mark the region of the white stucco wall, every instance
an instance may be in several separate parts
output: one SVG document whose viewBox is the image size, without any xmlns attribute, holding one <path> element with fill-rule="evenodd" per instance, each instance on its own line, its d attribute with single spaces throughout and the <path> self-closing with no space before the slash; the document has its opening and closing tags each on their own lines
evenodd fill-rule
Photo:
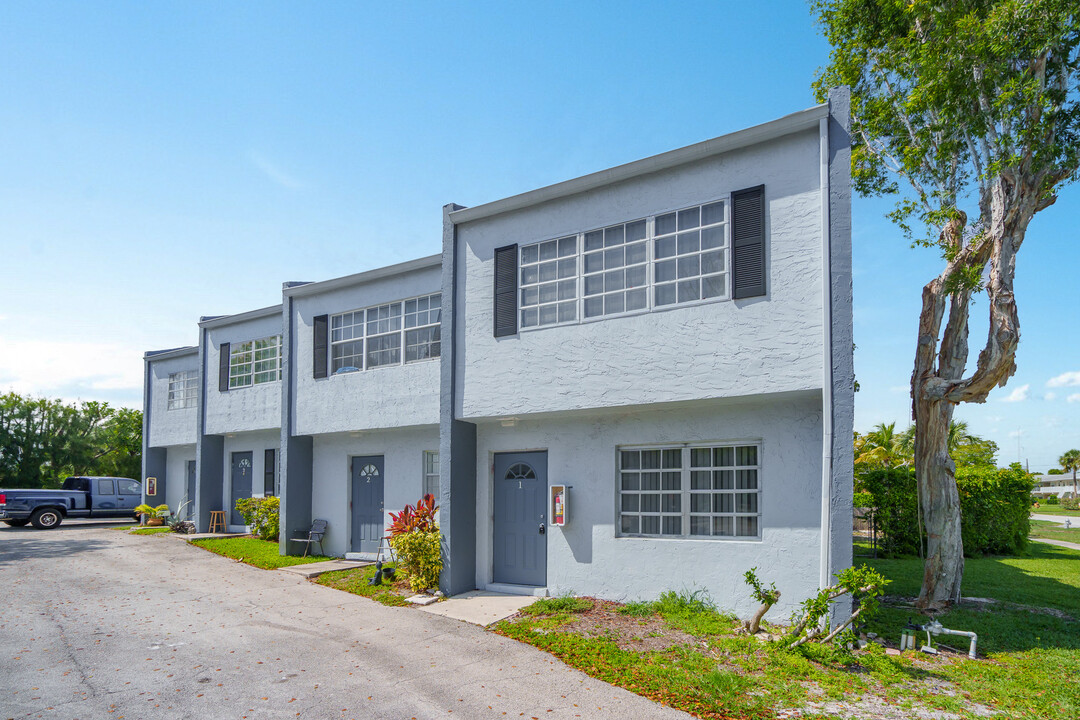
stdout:
<svg viewBox="0 0 1080 720">
<path fill-rule="evenodd" d="M 165 501 L 173 512 L 176 512 L 185 498 L 187 481 L 187 462 L 196 460 L 196 449 L 194 444 L 175 446 L 167 448 L 166 469 L 166 494 Z M 189 498 L 192 507 L 194 504 L 194 498 Z M 189 508 L 185 506 L 185 515 Z"/>
<path fill-rule="evenodd" d="M 441 267 L 437 265 L 421 270 L 312 295 L 296 296 L 293 301 L 294 340 L 297 366 L 294 405 L 294 433 L 304 435 L 368 429 L 401 427 L 439 423 L 439 363 L 437 359 L 336 375 L 318 379 L 313 379 L 313 317 L 326 314 L 330 315 L 439 292 L 441 288 Z"/>
<path fill-rule="evenodd" d="M 220 434 L 280 428 L 281 418 L 281 381 L 269 382 L 222 392 L 218 390 L 219 347 L 223 342 L 238 343 L 282 334 L 281 314 L 272 315 L 211 328 L 207 331 L 205 394 L 206 400 L 205 421 L 207 434 Z"/>
<path fill-rule="evenodd" d="M 181 356 L 150 361 L 151 384 L 150 393 L 150 416 L 148 446 L 157 447 L 195 443 L 198 430 L 197 407 L 168 410 L 168 397 L 169 375 L 177 372 L 198 370 L 198 354 L 194 351 Z"/>
<path fill-rule="evenodd" d="M 389 523 L 389 512 L 398 512 L 407 504 L 414 504 L 420 499 L 423 486 L 423 452 L 439 450 L 439 431 L 436 425 L 364 432 L 355 437 L 350 432 L 316 436 L 313 440 L 313 470 L 312 517 L 328 520 L 328 528 L 323 548 L 327 554 L 341 556 L 348 550 L 350 543 L 351 457 L 381 454 L 384 458 L 384 522 Z"/>
<path fill-rule="evenodd" d="M 547 531 L 547 589 L 550 594 L 570 593 L 619 600 L 652 599 L 664 591 L 703 588 L 720 607 L 746 615 L 756 608 L 741 575 L 755 565 L 764 582 L 775 582 L 783 597 L 773 613 L 779 616 L 790 611 L 816 588 L 819 563 L 821 448 L 821 402 L 819 390 L 739 400 L 718 400 L 677 404 L 663 408 L 630 408 L 593 414 L 576 413 L 523 419 L 511 428 L 492 421 L 477 425 L 477 587 L 486 588 L 492 581 L 493 460 L 496 452 L 547 450 L 548 484 L 571 484 L 567 526 Z M 761 442 L 761 539 L 662 539 L 617 537 L 617 447 L 635 444 L 741 441 Z"/>
<path fill-rule="evenodd" d="M 730 153 L 520 210 L 460 224 L 458 230 L 457 340 L 455 418 L 473 419 L 578 409 L 816 389 L 822 387 L 822 248 L 819 135 L 809 130 Z M 683 306 L 631 316 L 522 331 L 516 336 L 493 338 L 493 249 L 514 243 L 523 245 L 728 197 L 731 192 L 760 184 L 765 184 L 767 248 L 767 296 Z"/>
<path fill-rule="evenodd" d="M 260 497 L 264 495 L 265 450 L 272 449 L 276 450 L 275 459 L 280 463 L 280 432 L 275 430 L 269 431 L 243 432 L 225 436 L 224 443 L 223 460 L 222 507 L 227 513 L 227 519 L 233 507 L 231 496 L 231 463 L 233 452 L 252 451 L 252 497 Z"/>
</svg>

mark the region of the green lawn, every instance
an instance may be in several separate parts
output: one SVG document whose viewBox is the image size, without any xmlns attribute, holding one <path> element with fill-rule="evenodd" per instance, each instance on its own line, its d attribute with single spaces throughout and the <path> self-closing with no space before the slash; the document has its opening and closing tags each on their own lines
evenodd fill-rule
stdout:
<svg viewBox="0 0 1080 720">
<path fill-rule="evenodd" d="M 1058 515 L 1074 517 L 1080 517 L 1080 510 L 1067 510 L 1058 505 L 1049 505 L 1044 502 L 1040 502 L 1040 508 L 1032 508 L 1031 512 L 1034 514 Z"/>
<path fill-rule="evenodd" d="M 383 581 L 381 585 L 375 586 L 369 585 L 369 581 L 375 576 L 375 565 L 354 569 L 328 572 L 317 577 L 314 581 L 319 584 L 363 596 L 390 606 L 403 606 L 408 604 L 404 597 L 416 594 L 409 591 L 407 580 L 401 579 L 400 573 L 394 582 Z M 393 567 L 394 563 L 388 563 L 383 567 Z"/>
<path fill-rule="evenodd" d="M 1032 520 L 1030 521 L 1031 525 L 1030 537 L 1036 537 L 1067 541 L 1080 544 L 1080 518 L 1067 529 L 1062 525 L 1056 522 Z"/>
<path fill-rule="evenodd" d="M 171 532 L 171 529 L 167 527 L 136 527 L 130 531 L 129 534 L 136 535 L 150 535 Z"/>
<path fill-rule="evenodd" d="M 917 717 L 941 711 L 972 719 L 988 708 L 1010 718 L 1076 719 L 1080 712 L 1080 601 L 1080 552 L 1034 543 L 1028 556 L 967 559 L 964 582 L 964 595 L 998 602 L 964 603 L 939 618 L 946 627 L 978 632 L 980 659 L 972 661 L 963 656 L 935 657 L 909 652 L 900 657 L 888 655 L 876 644 L 854 653 L 811 644 L 791 652 L 778 644 L 735 634 L 736 619 L 710 607 L 703 596 L 670 594 L 661 602 L 618 605 L 585 599 L 549 598 L 536 602 L 516 618 L 496 625 L 496 631 L 547 651 L 588 674 L 702 717 L 773 718 L 779 710 L 802 707 L 809 717 L 824 712 L 821 701 L 844 701 L 847 717 L 878 716 L 872 704 L 860 704 L 864 697 L 887 703 L 904 716 Z M 897 647 L 903 625 L 910 619 L 921 622 L 910 601 L 918 592 L 923 569 L 918 557 L 866 561 L 892 580 L 886 591 L 898 600 L 885 605 L 864 630 L 877 633 L 891 647 Z M 644 638 L 686 634 L 687 640 L 645 651 L 625 642 L 636 630 L 628 618 L 639 624 Z M 965 638 L 942 639 L 967 651 Z M 765 620 L 786 621 L 769 613 Z"/>
<path fill-rule="evenodd" d="M 217 554 L 232 558 L 263 569 L 275 569 L 295 565 L 326 561 L 334 558 L 308 555 L 305 559 L 298 556 L 280 556 L 278 542 L 266 541 L 252 537 L 229 537 L 227 538 L 208 538 L 192 540 L 191 544 L 196 545 Z"/>
</svg>

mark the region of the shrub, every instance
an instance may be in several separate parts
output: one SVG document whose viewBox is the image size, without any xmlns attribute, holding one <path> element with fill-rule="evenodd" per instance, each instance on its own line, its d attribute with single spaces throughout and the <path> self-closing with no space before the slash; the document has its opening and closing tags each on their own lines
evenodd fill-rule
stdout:
<svg viewBox="0 0 1080 720">
<path fill-rule="evenodd" d="M 872 496 L 873 522 L 878 535 L 879 550 L 886 555 L 917 554 L 919 547 L 917 485 L 914 471 L 909 468 L 890 468 L 870 471 L 862 475 L 860 482 L 864 492 Z"/>
<path fill-rule="evenodd" d="M 390 513 L 391 518 L 388 539 L 399 561 L 399 567 L 407 574 L 410 587 L 416 593 L 437 586 L 442 567 L 441 554 L 441 535 L 435 520 L 437 509 L 433 494 L 426 494 L 415 506 L 408 505 L 399 513 Z"/>
<path fill-rule="evenodd" d="M 1057 495 L 1051 495 L 1045 499 L 1048 505 L 1059 505 L 1060 501 Z"/>
<path fill-rule="evenodd" d="M 162 518 L 168 515 L 170 511 L 168 505 L 164 504 L 154 507 L 147 504 L 140 504 L 132 511 L 136 514 L 142 514 L 152 519 Z"/>
<path fill-rule="evenodd" d="M 279 533 L 279 510 L 280 502 L 278 497 L 269 497 L 263 498 L 255 497 L 239 499 L 236 503 L 236 508 L 254 534 L 261 539 L 271 541 L 277 540 Z"/>
<path fill-rule="evenodd" d="M 1075 511 L 1076 510 L 1080 510 L 1080 499 L 1074 498 L 1061 498 L 1060 503 L 1061 507 L 1067 510 Z"/>
</svg>

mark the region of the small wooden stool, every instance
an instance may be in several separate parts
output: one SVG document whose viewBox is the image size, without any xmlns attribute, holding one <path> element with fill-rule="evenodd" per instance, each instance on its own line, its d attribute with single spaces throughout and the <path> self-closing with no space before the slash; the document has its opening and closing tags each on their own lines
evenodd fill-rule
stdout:
<svg viewBox="0 0 1080 720">
<path fill-rule="evenodd" d="M 210 511 L 210 523 L 208 531 L 209 533 L 220 532 L 226 532 L 225 511 Z"/>
</svg>

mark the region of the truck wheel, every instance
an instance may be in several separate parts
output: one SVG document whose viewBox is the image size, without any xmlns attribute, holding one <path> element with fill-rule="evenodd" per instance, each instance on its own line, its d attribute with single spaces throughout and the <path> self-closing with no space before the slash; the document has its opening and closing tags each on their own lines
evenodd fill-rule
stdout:
<svg viewBox="0 0 1080 720">
<path fill-rule="evenodd" d="M 36 529 L 52 529 L 59 526 L 62 521 L 62 516 L 60 512 L 54 509 L 48 508 L 35 510 L 31 517 L 30 521 Z"/>
<path fill-rule="evenodd" d="M 28 524 L 30 520 L 24 519 L 9 519 L 4 521 L 8 526 L 15 527 L 22 527 Z"/>
</svg>

